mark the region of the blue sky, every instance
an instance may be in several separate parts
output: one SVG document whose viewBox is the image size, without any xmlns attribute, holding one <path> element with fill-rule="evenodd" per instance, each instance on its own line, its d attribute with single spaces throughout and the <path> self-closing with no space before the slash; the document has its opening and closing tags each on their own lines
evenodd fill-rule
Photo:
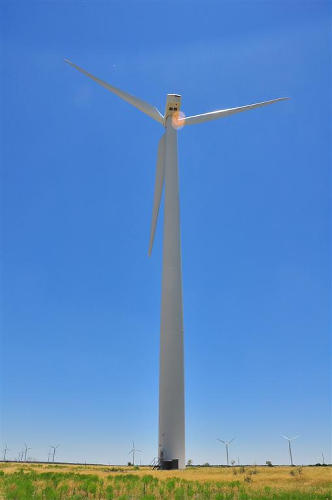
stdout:
<svg viewBox="0 0 332 500">
<path fill-rule="evenodd" d="M 126 464 L 131 440 L 143 451 L 142 462 L 149 463 L 157 451 L 159 314 L 160 308 L 162 217 L 158 225 L 153 256 L 147 257 L 157 146 L 163 127 L 63 63 L 65 56 L 98 76 L 164 110 L 166 93 L 182 93 L 182 109 L 188 115 L 289 95 L 291 100 L 217 121 L 186 128 L 179 132 L 186 383 L 186 456 L 196 462 L 225 463 L 224 449 L 215 440 L 236 438 L 229 454 L 243 463 L 288 463 L 287 444 L 279 434 L 301 435 L 294 445 L 295 463 L 314 463 L 330 453 L 330 414 L 328 310 L 330 287 L 329 248 L 329 119 L 330 77 L 329 2 L 199 2 L 1 1 L 2 62 L 1 67 L 2 234 L 2 347 L 3 401 L 2 440 L 10 447 L 9 457 L 16 458 L 25 441 L 31 446 L 31 457 L 46 459 L 49 445 L 60 443 L 58 459 Z"/>
</svg>

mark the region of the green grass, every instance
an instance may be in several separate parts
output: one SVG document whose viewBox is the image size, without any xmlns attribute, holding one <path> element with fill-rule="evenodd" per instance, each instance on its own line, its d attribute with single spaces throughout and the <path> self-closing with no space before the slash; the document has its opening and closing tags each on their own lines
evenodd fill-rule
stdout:
<svg viewBox="0 0 332 500">
<path fill-rule="evenodd" d="M 310 488 L 305 492 L 296 490 L 286 491 L 266 486 L 259 489 L 252 489 L 252 485 L 239 480 L 227 481 L 207 481 L 203 482 L 178 478 L 160 479 L 148 474 L 143 476 L 132 474 L 111 474 L 102 478 L 93 474 L 81 474 L 73 472 L 46 472 L 26 471 L 22 470 L 5 474 L 0 470 L 0 498 L 11 500 L 63 500 L 67 499 L 76 500 L 98 499 L 103 500 L 201 500 L 209 499 L 220 500 L 332 500 L 332 495 L 320 488 Z"/>
</svg>

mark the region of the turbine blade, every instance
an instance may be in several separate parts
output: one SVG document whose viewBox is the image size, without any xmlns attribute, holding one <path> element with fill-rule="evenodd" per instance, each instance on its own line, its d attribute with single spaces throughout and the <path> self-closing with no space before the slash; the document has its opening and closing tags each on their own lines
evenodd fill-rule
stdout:
<svg viewBox="0 0 332 500">
<path fill-rule="evenodd" d="M 248 105 L 239 107 L 220 110 L 218 110 L 202 114 L 186 117 L 183 119 L 185 125 L 189 125 L 201 123 L 221 118 L 237 113 L 265 106 L 276 102 L 286 100 L 290 98 L 285 97 L 283 98 L 279 98 L 263 102 Z"/>
<path fill-rule="evenodd" d="M 280 436 L 287 440 L 290 440 L 290 438 L 284 435 L 282 435 Z"/>
<path fill-rule="evenodd" d="M 223 443 L 224 445 L 225 443 L 225 441 L 218 438 L 217 440 Z"/>
<path fill-rule="evenodd" d="M 73 63 L 69 59 L 64 59 L 65 62 L 79 71 L 99 84 L 108 90 L 112 92 L 135 107 L 160 123 L 163 124 L 163 116 L 156 107 L 151 106 L 150 104 L 123 91 L 94 76 L 82 68 Z"/>
<path fill-rule="evenodd" d="M 156 228 L 160 205 L 163 187 L 164 182 L 165 160 L 165 133 L 159 141 L 158 150 L 157 162 L 156 169 L 156 177 L 155 184 L 154 197 L 152 217 L 150 239 L 148 253 L 149 257 L 151 255 L 154 239 Z"/>
<path fill-rule="evenodd" d="M 235 437 L 231 439 L 228 444 L 231 444 L 235 439 Z"/>
</svg>

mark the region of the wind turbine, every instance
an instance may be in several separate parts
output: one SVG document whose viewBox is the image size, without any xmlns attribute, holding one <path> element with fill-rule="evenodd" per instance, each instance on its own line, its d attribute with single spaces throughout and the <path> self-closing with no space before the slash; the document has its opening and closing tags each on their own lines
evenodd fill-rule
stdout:
<svg viewBox="0 0 332 500">
<path fill-rule="evenodd" d="M 6 442 L 3 452 L 4 450 L 3 459 L 4 463 L 6 460 L 7 451 L 9 451 L 9 447 L 8 449 L 7 444 Z"/>
<path fill-rule="evenodd" d="M 225 441 L 218 438 L 217 440 L 222 443 L 225 444 L 226 452 L 227 466 L 229 466 L 229 454 L 228 449 L 229 445 L 233 442 L 235 438 L 233 438 L 229 441 Z"/>
<path fill-rule="evenodd" d="M 291 446 L 291 441 L 292 441 L 298 438 L 300 436 L 296 436 L 291 438 L 285 435 L 281 435 L 284 439 L 288 441 L 289 448 L 290 462 L 292 467 L 294 465 L 293 460 Z"/>
<path fill-rule="evenodd" d="M 52 460 L 53 464 L 55 460 L 55 455 L 56 449 L 60 446 L 59 444 L 55 446 L 50 446 L 51 449 L 53 449 Z"/>
<path fill-rule="evenodd" d="M 94 76 L 69 60 L 65 58 L 66 63 L 151 117 L 166 129 L 159 142 L 152 219 L 148 254 L 151 255 L 162 193 L 165 189 L 164 204 L 164 229 L 163 246 L 160 345 L 159 402 L 159 425 L 158 454 L 161 467 L 165 461 L 172 461 L 173 468 L 185 468 L 185 432 L 184 387 L 183 334 L 182 285 L 180 234 L 177 140 L 177 130 L 183 126 L 197 124 L 268 105 L 288 98 L 280 98 L 239 107 L 224 109 L 187 117 L 180 111 L 181 101 L 181 96 L 177 94 L 168 94 L 166 100 L 166 106 L 164 115 L 155 107 L 121 90 Z"/>
<path fill-rule="evenodd" d="M 132 461 L 134 467 L 135 464 L 135 453 L 137 452 L 142 453 L 142 451 L 137 449 L 135 449 L 135 446 L 133 441 L 133 446 L 131 450 L 128 454 L 132 454 L 133 458 Z"/>
<path fill-rule="evenodd" d="M 27 459 L 27 454 L 28 450 L 31 450 L 31 448 L 27 446 L 26 442 L 25 444 L 24 455 L 24 460 L 26 463 Z"/>
</svg>

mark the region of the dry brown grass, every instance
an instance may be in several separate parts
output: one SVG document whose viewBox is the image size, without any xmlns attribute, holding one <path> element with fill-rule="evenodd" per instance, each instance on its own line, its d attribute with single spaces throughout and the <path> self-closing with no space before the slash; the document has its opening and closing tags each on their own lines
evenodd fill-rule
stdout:
<svg viewBox="0 0 332 500">
<path fill-rule="evenodd" d="M 7 473 L 12 473 L 23 468 L 25 471 L 34 470 L 37 472 L 55 471 L 62 472 L 73 472 L 83 474 L 95 474 L 101 477 L 120 474 L 129 473 L 137 475 L 141 477 L 148 474 L 156 477 L 161 480 L 175 477 L 191 481 L 207 482 L 230 481 L 238 481 L 248 484 L 246 485 L 252 489 L 267 487 L 276 488 L 286 491 L 296 489 L 302 491 L 312 488 L 320 488 L 327 491 L 332 487 L 332 467 L 288 467 L 284 466 L 264 467 L 259 466 L 233 467 L 191 467 L 184 470 L 164 471 L 154 470 L 150 467 L 141 467 L 137 470 L 131 467 L 111 466 L 68 465 L 38 464 L 8 463 L 0 465 L 0 468 Z"/>
</svg>

